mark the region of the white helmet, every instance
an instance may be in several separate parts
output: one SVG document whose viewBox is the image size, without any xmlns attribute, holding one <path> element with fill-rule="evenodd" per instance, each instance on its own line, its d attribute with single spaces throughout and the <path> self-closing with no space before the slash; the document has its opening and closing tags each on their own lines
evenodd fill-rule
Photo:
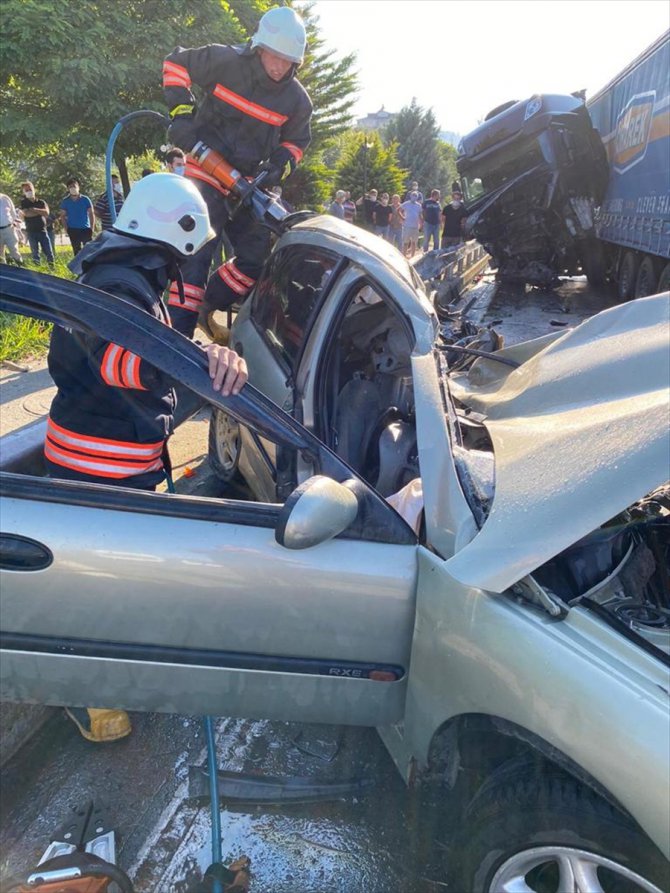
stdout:
<svg viewBox="0 0 670 893">
<path fill-rule="evenodd" d="M 293 63 L 302 63 L 306 45 L 306 30 L 302 20 L 293 9 L 283 6 L 268 10 L 261 18 L 257 29 L 251 40 L 252 48 L 259 47 L 264 48 Z"/>
<path fill-rule="evenodd" d="M 114 230 L 139 238 L 165 244 L 182 256 L 192 256 L 208 241 L 216 235 L 210 226 L 207 206 L 199 191 L 192 182 L 179 175 L 168 173 L 153 173 L 138 181 L 132 188 L 119 213 L 114 225 Z"/>
</svg>

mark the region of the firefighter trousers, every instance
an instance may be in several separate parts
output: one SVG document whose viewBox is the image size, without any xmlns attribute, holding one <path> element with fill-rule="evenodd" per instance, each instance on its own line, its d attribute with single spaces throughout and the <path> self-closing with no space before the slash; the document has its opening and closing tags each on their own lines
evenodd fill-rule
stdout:
<svg viewBox="0 0 670 893">
<path fill-rule="evenodd" d="M 270 252 L 271 246 L 271 232 L 255 219 L 247 206 L 242 207 L 231 219 L 227 197 L 212 186 L 194 177 L 192 181 L 200 191 L 208 207 L 211 225 L 217 236 L 211 240 L 181 266 L 185 300 L 181 302 L 177 285 L 174 281 L 170 288 L 168 304 L 173 328 L 192 338 L 199 314 L 205 315 L 214 310 L 226 310 L 236 303 L 242 303 L 255 283 Z M 226 260 L 210 277 L 209 273 L 213 258 L 218 247 L 222 233 L 226 235 L 233 248 L 234 256 Z"/>
</svg>

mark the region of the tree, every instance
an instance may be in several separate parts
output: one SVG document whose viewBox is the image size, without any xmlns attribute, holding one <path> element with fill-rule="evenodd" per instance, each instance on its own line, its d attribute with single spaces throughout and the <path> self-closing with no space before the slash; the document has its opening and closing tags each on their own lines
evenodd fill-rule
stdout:
<svg viewBox="0 0 670 893">
<path fill-rule="evenodd" d="M 327 50 L 319 31 L 318 16 L 313 15 L 313 2 L 296 6 L 296 10 L 304 19 L 307 32 L 307 50 L 304 63 L 299 72 L 299 78 L 309 94 L 314 108 L 312 123 L 312 142 L 301 165 L 286 183 L 285 196 L 295 206 L 318 208 L 332 192 L 334 180 L 334 167 L 326 163 L 324 153 L 339 134 L 350 126 L 353 120 L 351 111 L 356 97 L 358 76 L 354 69 L 355 58 L 353 53 L 337 60 L 334 50 Z"/>
<path fill-rule="evenodd" d="M 387 192 L 391 195 L 401 192 L 407 172 L 398 166 L 395 143 L 385 146 L 377 132 L 357 132 L 352 135 L 350 143 L 344 150 L 340 164 L 337 170 L 337 183 L 339 187 L 351 191 L 354 197 L 362 196 L 367 189 L 376 188 L 379 193 Z"/>
<path fill-rule="evenodd" d="M 425 110 L 413 98 L 411 104 L 403 108 L 385 130 L 384 137 L 388 143 L 396 141 L 399 163 L 408 170 L 407 184 L 416 179 L 425 194 L 432 188 L 439 188 L 443 193 L 451 188 L 451 183 L 448 179 L 448 159 L 442 148 L 443 144 L 439 137 L 439 129 L 432 109 Z"/>
<path fill-rule="evenodd" d="M 234 42 L 245 39 L 245 31 L 226 4 L 212 0 L 116 0 L 112 6 L 105 0 L 61 0 L 55 16 L 52 0 L 3 0 L 3 28 L 0 40 L 0 121 L 5 151 L 29 153 L 43 146 L 54 146 L 58 152 L 69 146 L 77 159 L 102 154 L 114 123 L 126 113 L 145 107 L 165 112 L 160 82 L 163 57 L 176 45 L 199 45 L 211 42 L 213 34 L 221 42 Z M 140 154 L 158 142 L 155 126 L 135 126 L 123 133 L 118 148 L 126 154 Z M 39 60 L 35 59 L 35 47 L 39 45 Z"/>
</svg>

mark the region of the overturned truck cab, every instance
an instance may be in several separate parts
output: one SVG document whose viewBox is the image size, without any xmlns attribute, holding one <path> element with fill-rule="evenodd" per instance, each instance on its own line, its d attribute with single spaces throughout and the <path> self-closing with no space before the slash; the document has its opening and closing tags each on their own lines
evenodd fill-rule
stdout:
<svg viewBox="0 0 670 893">
<path fill-rule="evenodd" d="M 466 220 L 469 232 L 480 241 L 492 256 L 500 279 L 524 282 L 543 287 L 553 286 L 559 275 L 590 274 L 589 264 L 598 255 L 594 227 L 594 210 L 600 204 L 607 185 L 608 171 L 605 151 L 598 132 L 594 129 L 581 94 L 568 95 L 536 95 L 525 101 L 512 101 L 492 110 L 481 125 L 461 140 L 457 164 L 470 217 Z"/>
</svg>

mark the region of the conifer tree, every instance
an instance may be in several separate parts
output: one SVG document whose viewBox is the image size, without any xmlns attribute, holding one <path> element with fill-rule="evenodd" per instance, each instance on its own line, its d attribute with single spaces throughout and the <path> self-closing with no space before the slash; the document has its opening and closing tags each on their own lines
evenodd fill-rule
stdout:
<svg viewBox="0 0 670 893">
<path fill-rule="evenodd" d="M 451 187 L 447 157 L 442 147 L 442 142 L 439 138 L 439 129 L 432 109 L 426 110 L 417 103 L 416 99 L 412 99 L 410 105 L 403 108 L 385 130 L 384 137 L 387 143 L 396 142 L 399 162 L 408 172 L 406 186 L 412 181 L 417 180 L 420 188 L 426 196 L 432 188 L 439 188 L 444 195 Z"/>
<path fill-rule="evenodd" d="M 378 132 L 356 132 L 344 150 L 337 172 L 337 187 L 351 191 L 353 198 L 361 197 L 366 190 L 374 188 L 380 193 L 387 192 L 391 195 L 402 192 L 404 182 L 407 172 L 399 167 L 394 143 L 385 146 Z"/>
</svg>

